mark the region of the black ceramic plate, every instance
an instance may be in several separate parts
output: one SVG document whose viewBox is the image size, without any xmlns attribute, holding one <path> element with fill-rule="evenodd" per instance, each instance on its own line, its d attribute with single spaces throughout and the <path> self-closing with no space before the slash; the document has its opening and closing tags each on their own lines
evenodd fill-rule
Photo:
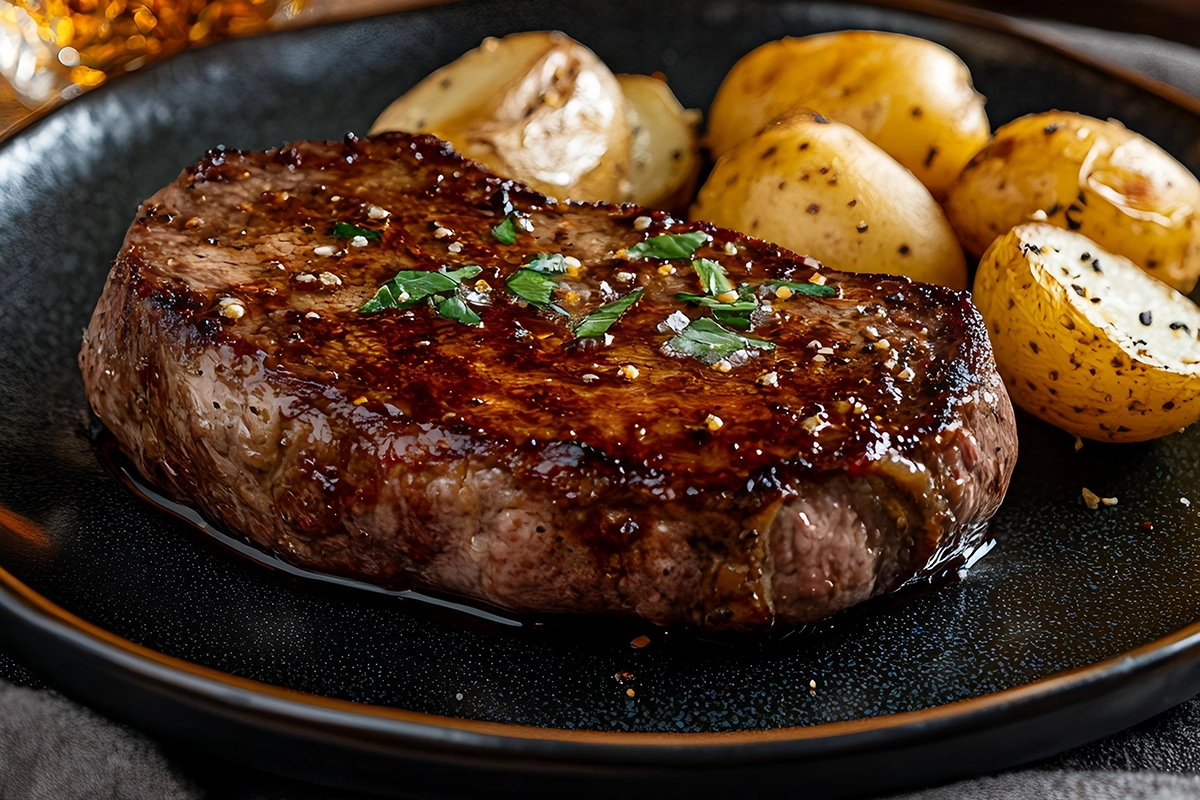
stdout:
<svg viewBox="0 0 1200 800">
<path fill-rule="evenodd" d="M 1071 437 L 1027 418 L 1021 419 L 1021 458 L 1008 499 L 992 527 L 998 545 L 961 580 L 887 600 L 814 631 L 766 641 L 710 641 L 650 631 L 651 645 L 633 649 L 636 627 L 588 622 L 512 626 L 406 599 L 313 582 L 254 564 L 137 497 L 103 459 L 75 364 L 81 334 L 136 205 L 217 142 L 248 149 L 366 129 L 379 110 L 418 79 L 489 36 L 539 28 L 559 28 L 594 48 L 616 71 L 665 72 L 685 105 L 705 108 L 728 67 L 747 50 L 774 38 L 856 26 L 922 35 L 951 47 L 969 64 L 995 124 L 1051 106 L 1122 119 L 1200 172 L 1200 119 L 1160 97 L 1012 35 L 911 13 L 842 3 L 536 1 L 470 2 L 216 46 L 188 54 L 75 100 L 0 148 L 0 638 L 56 686 L 136 726 L 246 763 L 323 781 L 414 794 L 545 792 L 703 793 L 791 786 L 822 794 L 866 792 L 999 768 L 1051 753 L 1130 724 L 1200 691 L 1200 432 L 1186 432 L 1146 445 L 1073 447 Z M 1119 506 L 1090 511 L 1078 501 L 1082 486 L 1120 499 Z"/>
</svg>

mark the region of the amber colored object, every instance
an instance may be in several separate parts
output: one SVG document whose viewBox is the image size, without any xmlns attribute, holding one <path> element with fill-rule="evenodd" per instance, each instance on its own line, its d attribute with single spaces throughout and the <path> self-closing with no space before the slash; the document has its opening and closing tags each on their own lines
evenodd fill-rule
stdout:
<svg viewBox="0 0 1200 800">
<path fill-rule="evenodd" d="M 0 0 L 0 74 L 6 79 L 19 102 L 31 108 L 70 97 L 106 81 L 109 76 L 130 71 L 191 46 L 233 36 L 249 35 L 268 29 L 275 13 L 296 14 L 300 3 L 281 3 L 276 0 L 151 0 L 142 3 L 123 0 Z"/>
<path fill-rule="evenodd" d="M 109 80 L 190 47 L 229 38 L 337 19 L 362 16 L 423 4 L 407 0 L 144 0 L 0 0 L 0 140 L 35 116 Z"/>
</svg>

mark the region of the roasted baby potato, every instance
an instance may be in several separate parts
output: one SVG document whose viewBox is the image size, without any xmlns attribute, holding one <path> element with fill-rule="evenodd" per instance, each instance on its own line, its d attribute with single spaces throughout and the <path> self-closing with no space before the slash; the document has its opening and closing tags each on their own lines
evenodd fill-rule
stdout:
<svg viewBox="0 0 1200 800">
<path fill-rule="evenodd" d="M 798 38 L 787 38 L 761 46 L 738 61 L 725 78 L 711 107 L 707 142 L 716 158 L 726 153 L 784 112 L 804 107 L 855 128 L 918 177 L 940 201 L 970 158 L 986 143 L 990 133 L 983 97 L 974 90 L 968 69 L 953 53 L 929 41 L 903 35 L 865 31 L 849 31 Z"/>
<path fill-rule="evenodd" d="M 853 128 L 806 110 L 784 115 L 719 159 L 691 210 L 691 217 L 742 231 L 816 258 L 833 268 L 851 271 L 897 274 L 958 289 L 966 288 L 967 276 L 964 255 L 943 212 L 926 188 L 908 171 Z"/>
<path fill-rule="evenodd" d="M 698 112 L 684 109 L 664 81 L 655 77 L 639 75 L 619 75 L 617 78 L 629 104 L 627 111 L 632 133 L 631 192 L 627 200 L 646 207 L 676 211 L 686 208 L 694 190 L 700 163 L 697 129 L 700 119 Z"/>
<path fill-rule="evenodd" d="M 624 95 L 616 78 L 591 51 L 560 33 L 528 32 L 483 41 L 482 45 L 428 76 L 390 106 L 377 119 L 370 134 L 387 131 L 428 132 L 450 141 L 461 153 L 484 164 L 503 176 L 513 178 L 553 197 L 580 200 L 620 200 L 630 194 L 631 136 Z"/>
<path fill-rule="evenodd" d="M 1020 225 L 994 241 L 981 258 L 974 284 L 974 301 L 987 324 L 1000 373 L 1015 402 L 1038 417 L 1080 437 L 1115 442 L 1143 441 L 1174 432 L 1200 419 L 1200 310 L 1189 299 L 1142 271 L 1131 260 L 1107 252 L 1086 237 L 1042 222 Z"/>
<path fill-rule="evenodd" d="M 972 159 L 951 191 L 945 210 L 966 249 L 978 256 L 1001 234 L 1026 221 L 1042 221 L 1081 233 L 1108 250 L 1127 257 L 1155 277 L 1184 292 L 1191 291 L 1200 275 L 1200 245 L 1197 241 L 1200 184 L 1190 172 L 1158 146 L 1115 121 L 1103 121 L 1073 113 L 1055 111 L 1022 117 L 1000 128 L 991 142 Z"/>
</svg>

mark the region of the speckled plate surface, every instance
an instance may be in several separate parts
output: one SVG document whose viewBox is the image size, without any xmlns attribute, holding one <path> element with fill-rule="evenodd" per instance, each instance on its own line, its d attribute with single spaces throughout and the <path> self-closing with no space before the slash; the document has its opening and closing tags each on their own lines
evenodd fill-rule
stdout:
<svg viewBox="0 0 1200 800">
<path fill-rule="evenodd" d="M 1021 457 L 1008 499 L 992 526 L 997 546 L 962 579 L 874 604 L 813 631 L 764 641 L 708 640 L 586 620 L 517 626 L 407 599 L 310 581 L 245 559 L 137 496 L 101 454 L 75 362 L 81 333 L 137 204 L 216 143 L 249 149 L 367 129 L 377 112 L 421 77 L 491 35 L 558 27 L 592 47 L 616 71 L 665 72 L 685 105 L 706 108 L 728 66 L 754 46 L 774 38 L 851 27 L 897 30 L 945 43 L 969 63 L 995 126 L 1024 113 L 1055 107 L 1120 118 L 1200 172 L 1200 118 L 1161 97 L 1010 34 L 900 11 L 836 3 L 698 2 L 533 2 L 468 2 L 206 48 L 105 87 L 56 111 L 0 148 L 0 640 L 54 685 L 138 727 L 250 764 L 330 783 L 407 794 L 722 792 L 744 788 L 804 788 L 816 796 L 867 792 L 955 777 L 1037 758 L 1128 725 L 1200 691 L 1200 430 L 1137 446 L 1088 445 L 1076 453 L 1070 436 L 1021 417 Z M 1090 512 L 1078 500 L 1083 485 L 1121 502 Z M 629 641 L 644 632 L 652 643 L 636 650 Z"/>
</svg>

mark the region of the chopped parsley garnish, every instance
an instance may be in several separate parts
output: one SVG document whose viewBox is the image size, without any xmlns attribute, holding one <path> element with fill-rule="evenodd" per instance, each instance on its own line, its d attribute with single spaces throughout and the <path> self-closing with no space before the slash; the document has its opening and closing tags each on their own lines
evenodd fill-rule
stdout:
<svg viewBox="0 0 1200 800">
<path fill-rule="evenodd" d="M 754 290 L 747 286 L 735 287 L 729 279 L 723 266 L 716 261 L 700 258 L 692 261 L 692 266 L 700 280 L 704 295 L 679 294 L 679 299 L 709 307 L 714 318 L 724 325 L 742 330 L 751 330 L 751 315 L 758 306 L 758 300 Z M 720 298 L 732 293 L 737 296 L 731 300 L 727 297 Z"/>
<path fill-rule="evenodd" d="M 390 308 L 407 309 L 427 299 L 437 308 L 451 293 L 455 293 L 461 282 L 479 274 L 483 269 L 476 265 L 467 265 L 456 270 L 432 272 L 424 271 L 401 271 L 378 290 L 375 296 L 359 309 L 360 314 L 370 314 Z"/>
<path fill-rule="evenodd" d="M 535 256 L 531 262 L 515 272 L 506 281 L 506 287 L 514 294 L 532 304 L 543 307 L 549 306 L 558 283 L 553 276 L 565 273 L 568 269 L 565 257 L 560 254 L 547 254 L 543 253 Z"/>
<path fill-rule="evenodd" d="M 567 272 L 567 264 L 564 256 L 560 254 L 548 254 L 542 253 L 535 256 L 533 260 L 522 268 L 545 274 L 560 274 Z"/>
<path fill-rule="evenodd" d="M 711 308 L 717 308 L 728 311 L 753 311 L 759 304 L 754 300 L 744 300 L 740 299 L 731 303 L 723 303 L 712 296 L 681 293 L 676 295 L 677 299 Z"/>
<path fill-rule="evenodd" d="M 729 279 L 723 266 L 718 262 L 702 258 L 692 260 L 692 266 L 699 277 L 703 291 L 709 295 L 716 296 L 727 292 L 734 291 L 735 287 Z"/>
<path fill-rule="evenodd" d="M 681 234 L 665 234 L 649 238 L 627 249 L 627 253 L 631 259 L 647 257 L 663 259 L 677 259 L 690 257 L 696 249 L 708 241 L 710 237 L 700 230 Z"/>
<path fill-rule="evenodd" d="M 580 338 L 599 336 L 604 334 L 623 314 L 627 310 L 642 297 L 645 289 L 639 288 L 615 301 L 604 305 L 584 318 L 575 330 L 575 335 Z"/>
<path fill-rule="evenodd" d="M 671 355 L 685 355 L 693 357 L 710 366 L 725 360 L 736 365 L 744 362 L 754 355 L 753 350 L 771 351 L 775 349 L 775 344 L 767 341 L 746 337 L 725 328 L 710 318 L 699 318 L 692 321 L 680 332 L 664 345 L 664 351 Z"/>
<path fill-rule="evenodd" d="M 350 239 L 356 236 L 361 236 L 369 240 L 375 240 L 380 239 L 380 234 L 378 231 L 353 225 L 345 222 L 337 222 L 333 231 L 333 235 L 338 238 Z"/>
<path fill-rule="evenodd" d="M 482 324 L 482 318 L 464 302 L 462 298 L 455 294 L 435 304 L 435 311 L 442 317 L 467 325 L 478 326 Z"/>
<path fill-rule="evenodd" d="M 751 330 L 751 314 L 757 309 L 759 304 L 752 288 L 745 285 L 738 290 L 738 299 L 729 303 L 724 303 L 717 299 L 706 295 L 698 295 L 681 293 L 676 295 L 677 299 L 696 304 L 709 308 L 714 318 L 724 325 L 742 330 Z"/>
<path fill-rule="evenodd" d="M 510 245 L 515 243 L 517 232 L 516 227 L 511 216 L 507 216 L 502 222 L 492 228 L 492 234 L 495 239 L 503 244 Z"/>
<path fill-rule="evenodd" d="M 773 290 L 778 287 L 785 287 L 796 293 L 819 297 L 832 297 L 837 295 L 837 289 L 831 286 L 790 281 L 771 281 L 765 284 L 766 287 Z"/>
<path fill-rule="evenodd" d="M 552 299 L 554 291 L 558 284 L 557 280 L 549 275 L 531 268 L 522 268 L 511 275 L 506 281 L 506 287 L 514 294 L 530 303 L 540 306 L 548 306 Z"/>
<path fill-rule="evenodd" d="M 438 272 L 453 280 L 457 283 L 461 283 L 464 280 L 472 278 L 478 275 L 483 269 L 477 265 L 469 264 L 455 270 L 451 270 L 447 271 L 444 267 Z"/>
</svg>

